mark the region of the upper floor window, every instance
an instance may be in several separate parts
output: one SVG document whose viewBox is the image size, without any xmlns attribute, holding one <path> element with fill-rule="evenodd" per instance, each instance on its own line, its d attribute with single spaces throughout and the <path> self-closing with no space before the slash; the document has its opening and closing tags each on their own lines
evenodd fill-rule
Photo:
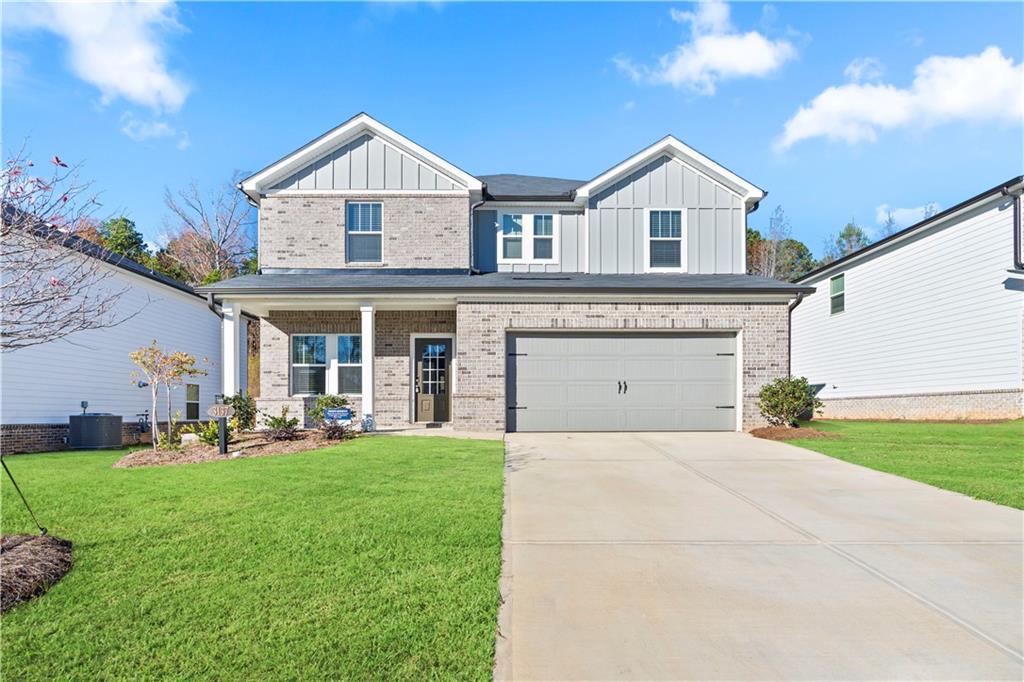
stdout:
<svg viewBox="0 0 1024 682">
<path fill-rule="evenodd" d="M 498 262 L 507 264 L 524 263 L 557 263 L 558 245 L 558 221 L 554 214 L 505 213 L 500 215 L 498 247 Z"/>
<path fill-rule="evenodd" d="M 842 313 L 845 309 L 845 274 L 840 274 L 830 278 L 829 282 L 830 302 L 830 314 Z"/>
<path fill-rule="evenodd" d="M 346 247 L 347 261 L 354 263 L 382 263 L 382 203 L 349 202 L 347 206 L 346 235 Z"/>
<path fill-rule="evenodd" d="M 683 245 L 682 210 L 651 210 L 648 215 L 649 223 L 646 243 L 647 247 L 647 271 L 679 271 L 683 269 Z"/>
</svg>

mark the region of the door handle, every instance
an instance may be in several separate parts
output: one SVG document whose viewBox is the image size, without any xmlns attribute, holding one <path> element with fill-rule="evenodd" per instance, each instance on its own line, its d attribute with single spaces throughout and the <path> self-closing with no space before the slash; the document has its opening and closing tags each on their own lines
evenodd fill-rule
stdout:
<svg viewBox="0 0 1024 682">
<path fill-rule="evenodd" d="M 620 380 L 619 382 L 618 380 L 618 393 L 621 394 L 622 392 L 622 383 L 624 383 Z"/>
<path fill-rule="evenodd" d="M 621 383 L 623 383 L 623 393 L 624 395 L 627 391 L 628 393 L 628 384 L 625 380 Z"/>
</svg>

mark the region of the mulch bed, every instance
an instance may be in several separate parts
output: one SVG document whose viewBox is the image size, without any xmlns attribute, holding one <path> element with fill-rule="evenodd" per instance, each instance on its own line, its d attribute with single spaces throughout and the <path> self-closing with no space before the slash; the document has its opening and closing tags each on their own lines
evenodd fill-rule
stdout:
<svg viewBox="0 0 1024 682">
<path fill-rule="evenodd" d="M 247 433 L 236 435 L 233 441 L 229 443 L 227 455 L 221 455 L 217 446 L 213 446 L 200 443 L 176 450 L 154 450 L 150 448 L 139 449 L 124 456 L 113 465 L 116 468 L 128 468 L 196 463 L 211 461 L 220 461 L 245 457 L 250 457 L 292 454 L 337 444 L 344 441 L 327 440 L 319 430 L 299 431 L 296 440 L 269 441 L 263 433 Z"/>
<path fill-rule="evenodd" d="M 73 564 L 72 545 L 70 541 L 50 536 L 24 535 L 7 535 L 0 537 L 0 613 L 6 613 L 9 609 L 42 593 L 58 581 L 69 571 Z"/>
<path fill-rule="evenodd" d="M 785 441 L 796 439 L 831 439 L 841 437 L 835 433 L 822 431 L 808 427 L 794 427 L 770 426 L 754 429 L 749 433 L 756 437 L 770 440 Z"/>
</svg>

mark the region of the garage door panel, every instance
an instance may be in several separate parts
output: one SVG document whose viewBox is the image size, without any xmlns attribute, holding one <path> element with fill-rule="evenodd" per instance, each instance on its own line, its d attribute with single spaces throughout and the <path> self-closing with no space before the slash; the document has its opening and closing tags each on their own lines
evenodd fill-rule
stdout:
<svg viewBox="0 0 1024 682">
<path fill-rule="evenodd" d="M 736 403 L 735 335 L 718 333 L 567 333 L 510 334 L 507 385 L 510 406 L 520 408 L 510 412 L 509 429 L 525 431 L 696 430 L 734 430 L 736 414 L 735 409 L 719 409 Z M 620 381 L 628 385 L 628 390 L 620 389 Z"/>
</svg>

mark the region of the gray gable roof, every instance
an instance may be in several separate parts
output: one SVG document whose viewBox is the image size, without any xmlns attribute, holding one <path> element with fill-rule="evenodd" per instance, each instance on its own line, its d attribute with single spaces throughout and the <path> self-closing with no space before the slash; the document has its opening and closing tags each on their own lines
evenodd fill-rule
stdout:
<svg viewBox="0 0 1024 682">
<path fill-rule="evenodd" d="M 587 181 L 513 174 L 476 175 L 476 177 L 486 184 L 485 190 L 489 198 L 495 200 L 523 199 L 554 200 L 570 200 L 575 189 L 583 185 Z"/>
<path fill-rule="evenodd" d="M 447 292 L 460 293 L 487 292 L 566 292 L 620 294 L 635 293 L 688 294 L 731 293 L 792 294 L 814 292 L 812 287 L 791 284 L 757 276 L 738 274 L 645 274 L 624 275 L 571 273 L 561 274 L 534 274 L 501 272 L 478 274 L 411 274 L 401 271 L 295 270 L 244 276 L 197 288 L 199 292 L 219 294 L 280 294 L 325 293 Z"/>
</svg>

